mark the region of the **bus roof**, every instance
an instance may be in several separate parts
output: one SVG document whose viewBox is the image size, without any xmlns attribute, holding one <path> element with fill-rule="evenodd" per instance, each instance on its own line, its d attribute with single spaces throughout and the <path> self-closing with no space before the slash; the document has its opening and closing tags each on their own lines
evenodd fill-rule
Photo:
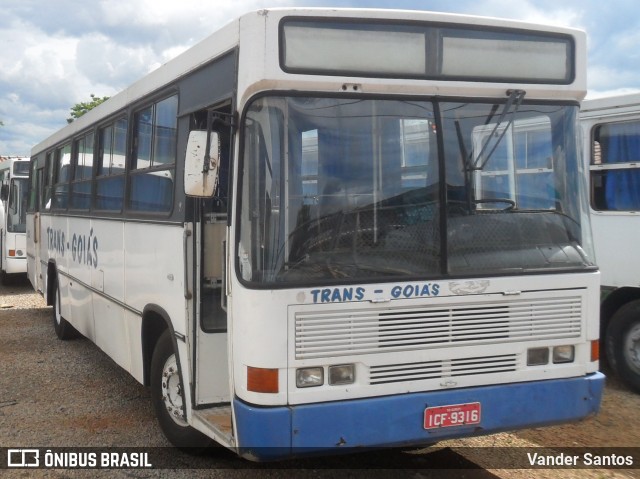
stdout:
<svg viewBox="0 0 640 479">
<path fill-rule="evenodd" d="M 15 156 L 1 156 L 0 154 L 0 168 L 4 165 L 8 165 L 16 161 L 29 161 L 30 159 L 29 157 Z"/>
<path fill-rule="evenodd" d="M 129 105 L 166 86 L 238 47 L 245 28 L 249 29 L 261 24 L 264 31 L 266 22 L 277 24 L 280 19 L 288 16 L 321 18 L 328 17 L 416 22 L 427 22 L 455 26 L 463 25 L 504 29 L 517 29 L 554 34 L 569 35 L 579 40 L 578 51 L 586 50 L 586 35 L 581 30 L 565 27 L 542 25 L 520 21 L 477 16 L 423 11 L 375 9 L 297 8 L 277 8 L 254 11 L 237 18 L 152 72 L 55 133 L 34 147 L 31 153 L 35 155 L 65 139 L 78 133 L 100 120 L 116 113 Z M 583 98 L 586 91 L 586 81 L 581 71 L 586 71 L 586 59 L 580 53 L 576 57 L 577 78 L 572 84 L 559 89 L 572 92 L 577 100 Z M 246 34 L 249 43 L 255 40 L 264 43 L 264 38 Z M 269 51 L 276 59 L 278 52 Z M 247 51 L 260 49 L 248 47 Z"/>
<path fill-rule="evenodd" d="M 582 102 L 581 111 L 581 116 L 584 117 L 597 116 L 606 112 L 609 113 L 625 113 L 626 110 L 633 110 L 637 111 L 640 104 L 640 92 L 634 92 L 632 93 L 628 93 L 591 99 L 586 99 Z"/>
</svg>

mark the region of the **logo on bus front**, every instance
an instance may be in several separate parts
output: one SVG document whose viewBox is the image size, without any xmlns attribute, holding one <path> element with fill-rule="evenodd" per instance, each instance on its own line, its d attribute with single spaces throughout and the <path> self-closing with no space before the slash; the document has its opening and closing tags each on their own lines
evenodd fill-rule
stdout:
<svg viewBox="0 0 640 479">
<path fill-rule="evenodd" d="M 89 235 L 84 235 L 76 233 L 71 233 L 71 239 L 68 238 L 64 230 L 47 227 L 47 244 L 49 252 L 55 252 L 59 257 L 64 258 L 70 254 L 72 261 L 80 265 L 87 265 L 97 268 L 98 264 L 98 247 L 99 243 L 98 238 L 94 234 L 93 228 L 90 229 Z"/>
<path fill-rule="evenodd" d="M 329 288 L 315 289 L 310 291 L 313 303 L 326 303 L 345 302 L 369 300 L 370 301 L 381 301 L 395 299 L 422 298 L 423 297 L 434 297 L 440 295 L 441 287 L 439 283 L 419 283 L 415 284 L 394 285 L 389 288 L 382 289 L 378 286 L 374 289 L 360 286 L 356 287 Z"/>
</svg>

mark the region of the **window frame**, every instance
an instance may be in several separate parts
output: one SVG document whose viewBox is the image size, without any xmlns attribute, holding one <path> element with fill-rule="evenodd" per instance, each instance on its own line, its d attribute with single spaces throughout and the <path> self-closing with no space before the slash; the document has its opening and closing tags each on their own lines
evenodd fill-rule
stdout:
<svg viewBox="0 0 640 479">
<path fill-rule="evenodd" d="M 591 127 L 589 139 L 589 182 L 590 206 L 595 211 L 606 213 L 622 213 L 635 212 L 640 210 L 640 208 L 617 208 L 607 207 L 606 202 L 607 186 L 606 188 L 605 183 L 610 172 L 630 172 L 640 170 L 640 149 L 637 159 L 624 161 L 603 162 L 600 137 L 600 128 L 607 126 L 627 125 L 636 124 L 638 127 L 638 136 L 640 139 L 640 119 L 636 118 L 631 118 L 615 121 L 606 121 L 597 123 Z M 596 182 L 601 183 L 596 187 Z M 640 177 L 640 171 L 636 173 Z"/>
<path fill-rule="evenodd" d="M 127 176 L 127 159 L 129 156 L 129 115 L 125 112 L 100 125 L 96 129 L 96 138 L 95 145 L 96 149 L 95 172 L 93 180 L 94 185 L 92 199 L 92 209 L 97 212 L 104 213 L 120 213 L 124 210 Z M 121 179 L 120 191 L 115 201 L 119 203 L 119 206 L 115 208 L 103 207 L 99 195 L 101 188 L 105 183 L 115 182 Z M 114 157 L 116 150 L 118 130 L 117 125 L 122 122 L 124 127 L 119 129 L 124 132 L 124 139 L 121 153 L 123 158 L 120 170 L 114 173 L 113 169 L 114 165 Z M 109 129 L 111 130 L 109 136 L 110 137 L 109 152 L 105 152 L 105 143 L 103 133 Z M 108 154 L 108 163 L 107 172 L 104 174 L 105 158 Z"/>
<path fill-rule="evenodd" d="M 52 185 L 51 210 L 60 211 L 67 211 L 69 204 L 69 187 L 72 176 L 72 149 L 73 141 L 70 139 L 65 142 L 57 146 L 53 150 L 53 162 L 51 175 Z M 64 171 L 64 159 L 67 154 L 69 158 L 68 165 L 68 171 Z M 63 172 L 65 173 L 66 178 L 62 179 L 60 178 Z M 64 201 L 61 203 L 58 201 Z"/>
<path fill-rule="evenodd" d="M 68 206 L 69 210 L 80 211 L 88 211 L 91 209 L 93 185 L 93 172 L 95 160 L 95 131 L 91 130 L 73 138 L 71 159 L 72 169 L 72 174 L 69 181 L 69 195 Z M 81 185 L 85 185 L 89 185 L 88 195 L 84 204 L 79 206 L 76 202 L 79 198 L 77 188 Z M 91 164 L 88 177 L 85 176 L 86 168 L 85 160 L 89 153 L 92 157 L 92 164 Z M 82 177 L 78 178 L 78 171 L 83 171 Z M 90 139 L 90 150 L 87 146 Z M 82 165 L 80 165 L 81 154 L 82 156 Z M 80 170 L 81 166 L 84 169 Z"/>
<path fill-rule="evenodd" d="M 136 215 L 171 216 L 176 196 L 175 192 L 177 156 L 179 105 L 179 95 L 176 91 L 161 97 L 134 110 L 131 115 L 132 120 L 131 131 L 132 144 L 130 160 L 128 166 L 126 204 L 126 210 Z M 171 150 L 172 161 L 156 164 L 156 141 L 158 129 L 157 112 L 159 105 L 168 101 L 175 101 L 173 123 L 173 132 Z M 152 115 L 149 161 L 149 166 L 138 168 L 140 139 L 140 130 L 139 115 L 150 108 Z M 147 188 L 158 193 L 158 188 L 150 188 L 154 182 L 159 184 L 156 178 L 164 174 L 166 178 L 170 178 L 170 188 L 166 188 L 164 194 L 159 193 L 160 200 L 143 205 L 137 200 L 138 196 L 146 196 L 136 192 L 136 188 Z"/>
</svg>

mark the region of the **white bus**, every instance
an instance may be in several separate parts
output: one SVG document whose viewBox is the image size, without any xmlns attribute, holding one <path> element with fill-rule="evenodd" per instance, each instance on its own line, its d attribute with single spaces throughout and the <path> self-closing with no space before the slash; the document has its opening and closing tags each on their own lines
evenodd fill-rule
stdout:
<svg viewBox="0 0 640 479">
<path fill-rule="evenodd" d="M 4 284 L 10 278 L 18 274 L 23 274 L 27 272 L 26 241 L 25 233 L 26 229 L 26 214 L 29 168 L 29 158 L 15 157 L 8 156 L 4 157 L 0 156 L 0 279 Z"/>
<path fill-rule="evenodd" d="M 591 210 L 596 259 L 602 275 L 601 335 L 607 359 L 615 373 L 635 391 L 640 392 L 640 249 L 638 245 L 640 241 L 640 93 L 584 101 L 582 106 L 581 117 L 584 133 L 585 151 L 589 153 L 588 160 L 590 175 Z"/>
<path fill-rule="evenodd" d="M 413 11 L 369 10 L 275 9 L 246 14 L 33 148 L 28 224 L 31 281 L 53 307 L 55 332 L 63 339 L 80 333 L 93 341 L 140 382 L 149 386 L 161 427 L 171 442 L 179 447 L 200 446 L 213 440 L 255 461 L 374 447 L 425 445 L 445 439 L 579 420 L 598 411 L 605 377 L 598 370 L 598 272 L 593 260 L 584 165 L 578 138 L 579 103 L 586 91 L 585 34 L 576 30 L 501 20 Z M 538 125 L 524 144 L 520 125 Z"/>
</svg>

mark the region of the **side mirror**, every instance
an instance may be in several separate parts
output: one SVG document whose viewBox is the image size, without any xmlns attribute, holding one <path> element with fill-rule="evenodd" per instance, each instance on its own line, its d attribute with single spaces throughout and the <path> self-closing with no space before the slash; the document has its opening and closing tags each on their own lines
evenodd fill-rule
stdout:
<svg viewBox="0 0 640 479">
<path fill-rule="evenodd" d="M 184 174 L 184 188 L 186 196 L 203 197 L 209 197 L 213 196 L 218 182 L 220 159 L 220 141 L 218 132 L 212 132 L 208 135 L 206 130 L 195 130 L 190 132 L 186 150 Z"/>
<path fill-rule="evenodd" d="M 5 184 L 4 184 L 0 186 L 0 199 L 3 201 L 7 201 L 8 199 L 9 189 L 9 185 Z"/>
</svg>

